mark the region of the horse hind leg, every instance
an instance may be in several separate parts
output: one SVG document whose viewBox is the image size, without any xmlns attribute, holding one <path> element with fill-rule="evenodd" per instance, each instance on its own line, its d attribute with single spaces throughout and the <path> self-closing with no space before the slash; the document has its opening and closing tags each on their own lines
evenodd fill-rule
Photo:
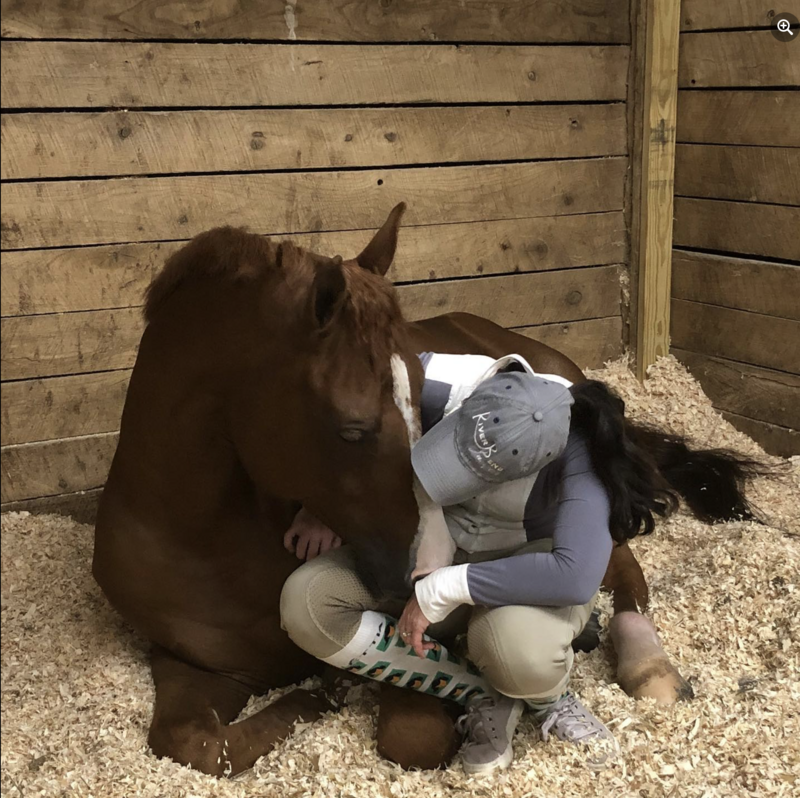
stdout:
<svg viewBox="0 0 800 798">
<path fill-rule="evenodd" d="M 615 547 L 603 585 L 613 592 L 614 615 L 609 624 L 609 632 L 617 657 L 617 681 L 626 693 L 637 699 L 649 697 L 663 704 L 671 704 L 679 700 L 686 700 L 694 697 L 693 689 L 674 666 L 662 646 L 657 632 L 651 621 L 643 614 L 647 607 L 649 595 L 642 569 L 626 544 Z"/>
<path fill-rule="evenodd" d="M 251 767 L 280 741 L 290 735 L 296 721 L 313 722 L 330 708 L 324 700 L 304 690 L 295 690 L 239 723 L 232 723 L 250 698 L 251 691 L 239 682 L 220 674 L 202 670 L 180 660 L 163 649 L 154 650 L 151 666 L 156 689 L 155 710 L 148 737 L 149 746 L 156 756 L 168 758 L 212 776 L 233 776 Z"/>
</svg>

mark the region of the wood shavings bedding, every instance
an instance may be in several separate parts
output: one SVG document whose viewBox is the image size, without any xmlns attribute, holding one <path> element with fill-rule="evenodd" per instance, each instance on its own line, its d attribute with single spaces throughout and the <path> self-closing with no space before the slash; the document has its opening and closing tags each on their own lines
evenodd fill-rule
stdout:
<svg viewBox="0 0 800 798">
<path fill-rule="evenodd" d="M 376 693 L 372 684 L 352 688 L 348 706 L 315 724 L 306 724 L 249 772 L 221 782 L 148 754 L 145 741 L 154 700 L 145 641 L 136 638 L 110 609 L 90 576 L 92 529 L 64 517 L 9 514 L 3 517 L 2 582 L 2 795 L 185 798 L 274 798 L 308 796 L 339 798 L 472 795 L 523 798 L 586 796 L 797 796 L 800 792 L 800 512 L 800 458 L 794 458 L 778 481 L 758 480 L 749 493 L 770 524 L 732 523 L 710 527 L 680 513 L 634 544 L 652 590 L 651 612 L 667 651 L 698 694 L 694 701 L 666 708 L 628 698 L 614 682 L 608 640 L 593 653 L 577 655 L 572 687 L 617 734 L 623 753 L 618 763 L 598 773 L 583 767 L 580 751 L 557 741 L 541 744 L 529 720 L 523 720 L 515 742 L 515 761 L 510 771 L 491 777 L 466 779 L 458 763 L 445 772 L 407 773 L 379 758 L 375 751 Z M 640 386 L 622 361 L 591 374 L 614 385 L 624 395 L 631 416 L 661 424 L 708 446 L 725 446 L 763 457 L 758 446 L 724 422 L 685 369 L 671 357 L 658 362 L 646 387 Z M 247 713 L 261 706 L 275 695 L 252 700 Z"/>
</svg>

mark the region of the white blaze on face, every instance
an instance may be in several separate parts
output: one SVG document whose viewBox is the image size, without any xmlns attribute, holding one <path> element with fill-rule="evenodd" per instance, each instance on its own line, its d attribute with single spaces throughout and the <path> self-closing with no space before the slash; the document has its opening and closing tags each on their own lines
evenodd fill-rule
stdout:
<svg viewBox="0 0 800 798">
<path fill-rule="evenodd" d="M 422 576 L 444 566 L 451 565 L 456 547 L 447 527 L 441 506 L 434 504 L 414 474 L 413 481 L 413 488 L 419 511 L 420 520 L 417 534 L 411 546 L 412 579 Z M 411 388 L 407 367 L 402 357 L 393 353 L 391 360 L 395 403 L 402 415 L 406 424 L 410 447 L 414 446 L 421 436 L 421 425 L 419 413 L 415 409 L 411 400 Z"/>
<path fill-rule="evenodd" d="M 421 426 L 419 415 L 415 412 L 412 402 L 410 381 L 406 364 L 402 357 L 396 353 L 391 356 L 391 365 L 393 380 L 393 388 L 394 400 L 402 415 L 406 424 L 410 446 L 413 447 L 419 439 L 421 434 Z"/>
</svg>

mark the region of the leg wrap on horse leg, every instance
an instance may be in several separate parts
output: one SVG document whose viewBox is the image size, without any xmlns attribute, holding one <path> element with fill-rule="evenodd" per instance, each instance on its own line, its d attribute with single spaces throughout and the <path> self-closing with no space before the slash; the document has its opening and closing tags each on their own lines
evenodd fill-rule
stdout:
<svg viewBox="0 0 800 798">
<path fill-rule="evenodd" d="M 317 558 L 297 569 L 285 583 L 281 598 L 281 614 L 283 627 L 298 646 L 327 663 L 367 678 L 462 702 L 493 690 L 478 670 L 465 659 L 457 657 L 439 643 L 421 659 L 402 639 L 397 630 L 397 622 L 392 615 L 375 610 L 382 609 L 358 576 L 353 555 L 344 547 Z"/>
<path fill-rule="evenodd" d="M 394 618 L 379 612 L 367 611 L 362 613 L 360 625 L 351 641 L 338 652 L 323 659 L 328 663 L 352 673 L 389 684 L 465 703 L 473 698 L 493 691 L 481 674 L 469 661 L 453 654 L 438 642 L 433 649 L 427 651 L 425 658 L 420 658 L 412 648 L 403 641 Z"/>
</svg>

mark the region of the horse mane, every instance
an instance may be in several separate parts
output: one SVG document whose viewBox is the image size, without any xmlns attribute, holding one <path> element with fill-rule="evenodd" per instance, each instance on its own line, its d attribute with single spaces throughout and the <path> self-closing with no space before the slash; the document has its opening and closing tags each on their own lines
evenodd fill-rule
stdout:
<svg viewBox="0 0 800 798">
<path fill-rule="evenodd" d="M 148 287 L 145 294 L 144 316 L 148 323 L 152 320 L 166 301 L 187 279 L 199 277 L 214 277 L 227 278 L 235 281 L 256 279 L 266 269 L 275 266 L 276 245 L 265 238 L 248 232 L 242 228 L 227 226 L 213 229 L 198 235 L 188 243 L 170 256 L 161 270 Z"/>
<path fill-rule="evenodd" d="M 243 229 L 227 226 L 201 233 L 168 258 L 165 264 L 146 290 L 144 312 L 145 320 L 151 322 L 168 299 L 187 281 L 200 277 L 213 277 L 237 281 L 253 281 L 267 271 L 280 269 L 280 245 Z M 403 318 L 393 285 L 388 280 L 363 268 L 354 260 L 342 264 L 348 295 L 335 328 L 347 333 L 349 338 L 367 351 L 375 363 L 385 361 L 399 348 L 403 327 Z M 314 271 L 309 267 L 307 286 L 311 286 Z"/>
</svg>

